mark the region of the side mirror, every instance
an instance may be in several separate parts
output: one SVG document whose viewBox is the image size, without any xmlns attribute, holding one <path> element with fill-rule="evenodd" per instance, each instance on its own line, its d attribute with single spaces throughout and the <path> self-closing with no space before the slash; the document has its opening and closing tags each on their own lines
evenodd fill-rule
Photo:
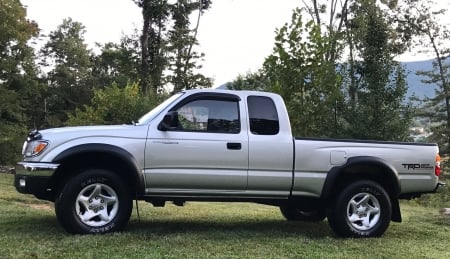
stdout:
<svg viewBox="0 0 450 259">
<path fill-rule="evenodd" d="M 179 128 L 178 112 L 174 111 L 170 111 L 164 116 L 163 120 L 159 123 L 158 128 L 158 130 L 164 131 L 175 130 Z"/>
</svg>

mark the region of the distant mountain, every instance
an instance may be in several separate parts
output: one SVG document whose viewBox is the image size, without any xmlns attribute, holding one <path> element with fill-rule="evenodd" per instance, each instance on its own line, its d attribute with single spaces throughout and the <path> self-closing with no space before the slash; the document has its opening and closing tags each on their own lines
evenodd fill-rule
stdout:
<svg viewBox="0 0 450 259">
<path fill-rule="evenodd" d="M 406 100 L 408 100 L 413 94 L 417 97 L 421 98 L 428 97 L 433 97 L 436 95 L 435 90 L 438 89 L 438 85 L 434 84 L 427 84 L 420 82 L 424 77 L 416 75 L 416 71 L 430 71 L 433 69 L 432 65 L 433 59 L 428 60 L 408 62 L 401 62 L 405 67 L 407 75 L 408 90 L 406 94 Z M 227 89 L 227 83 L 214 87 L 218 89 Z"/>
<path fill-rule="evenodd" d="M 407 77 L 408 89 L 406 96 L 407 99 L 413 95 L 413 94 L 417 97 L 423 98 L 424 97 L 433 97 L 436 95 L 435 90 L 438 89 L 438 85 L 434 84 L 427 84 L 420 82 L 424 77 L 416 75 L 416 71 L 430 71 L 433 69 L 432 64 L 433 60 L 432 59 L 423 61 L 405 62 L 401 62 L 405 67 L 407 73 Z"/>
</svg>

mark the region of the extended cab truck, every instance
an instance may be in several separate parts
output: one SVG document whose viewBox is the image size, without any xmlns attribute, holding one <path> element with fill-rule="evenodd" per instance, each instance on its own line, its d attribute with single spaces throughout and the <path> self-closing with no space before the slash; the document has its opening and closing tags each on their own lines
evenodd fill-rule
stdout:
<svg viewBox="0 0 450 259">
<path fill-rule="evenodd" d="M 438 147 L 434 144 L 426 144 L 293 138 L 287 112 L 282 98 L 277 94 L 253 91 L 190 90 L 174 95 L 144 116 L 135 125 L 74 127 L 49 129 L 30 133 L 23 147 L 23 160 L 16 169 L 15 186 L 20 193 L 32 193 L 38 198 L 54 201 L 57 219 L 68 232 L 85 234 L 113 232 L 124 228 L 131 214 L 133 199 L 143 200 L 162 207 L 168 200 L 180 205 L 187 201 L 246 201 L 278 206 L 287 220 L 321 221 L 327 216 L 330 227 L 339 235 L 346 237 L 372 237 L 382 235 L 391 221 L 402 221 L 398 199 L 416 197 L 423 193 L 434 192 L 439 185 L 438 178 L 440 173 Z"/>
</svg>

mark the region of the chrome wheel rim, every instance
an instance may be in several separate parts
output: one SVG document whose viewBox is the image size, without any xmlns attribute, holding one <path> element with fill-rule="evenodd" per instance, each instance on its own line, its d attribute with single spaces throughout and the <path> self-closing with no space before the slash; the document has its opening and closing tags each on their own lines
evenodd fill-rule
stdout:
<svg viewBox="0 0 450 259">
<path fill-rule="evenodd" d="M 356 229 L 361 231 L 368 230 L 372 228 L 380 221 L 381 211 L 380 204 L 377 198 L 373 195 L 369 193 L 358 193 L 351 198 L 347 206 L 347 221 Z"/>
<path fill-rule="evenodd" d="M 119 202 L 118 197 L 115 191 L 109 186 L 104 184 L 96 183 L 87 186 L 80 191 L 76 199 L 75 207 L 76 213 L 79 219 L 85 224 L 91 227 L 98 227 L 103 226 L 107 224 L 113 220 L 116 216 L 118 212 L 119 206 Z"/>
</svg>

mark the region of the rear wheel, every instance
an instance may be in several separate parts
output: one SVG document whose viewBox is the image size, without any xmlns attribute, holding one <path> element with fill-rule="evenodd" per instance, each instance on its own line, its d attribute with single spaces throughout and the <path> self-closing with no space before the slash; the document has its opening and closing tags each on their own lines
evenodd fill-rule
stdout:
<svg viewBox="0 0 450 259">
<path fill-rule="evenodd" d="M 68 181 L 59 194 L 55 202 L 55 211 L 59 222 L 68 232 L 80 234 L 99 233 L 106 233 L 121 230 L 127 223 L 130 217 L 132 210 L 132 200 L 130 192 L 125 184 L 118 175 L 106 170 L 88 170 Z"/>
<path fill-rule="evenodd" d="M 372 181 L 364 181 L 355 182 L 344 188 L 342 192 L 338 196 L 334 203 L 329 209 L 327 213 L 328 221 L 332 229 L 339 235 L 345 237 L 377 237 L 382 235 L 388 227 L 390 223 L 392 213 L 391 202 L 388 194 L 380 185 Z"/>
<path fill-rule="evenodd" d="M 311 209 L 309 210 L 301 209 L 291 205 L 284 205 L 279 207 L 282 214 L 287 220 L 298 221 L 303 221 L 316 222 L 321 221 L 325 219 L 326 215 L 325 211 L 321 209 Z"/>
</svg>

